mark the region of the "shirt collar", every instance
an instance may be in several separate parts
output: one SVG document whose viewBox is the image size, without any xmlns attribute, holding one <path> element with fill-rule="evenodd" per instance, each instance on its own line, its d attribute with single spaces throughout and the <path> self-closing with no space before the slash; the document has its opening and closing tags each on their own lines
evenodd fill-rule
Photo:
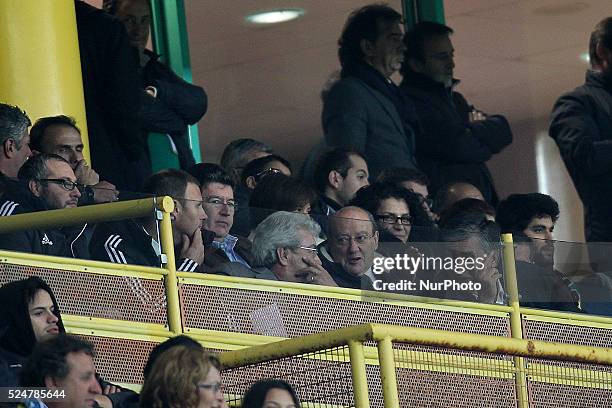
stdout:
<svg viewBox="0 0 612 408">
<path fill-rule="evenodd" d="M 211 245 L 214 249 L 215 248 L 223 250 L 233 250 L 236 244 L 238 239 L 237 237 L 230 234 L 229 234 L 224 238 L 223 242 L 213 241 Z"/>
</svg>

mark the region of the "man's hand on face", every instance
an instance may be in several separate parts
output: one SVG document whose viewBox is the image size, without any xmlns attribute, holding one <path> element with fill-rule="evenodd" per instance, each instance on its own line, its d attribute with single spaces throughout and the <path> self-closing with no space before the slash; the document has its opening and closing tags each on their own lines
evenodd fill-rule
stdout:
<svg viewBox="0 0 612 408">
<path fill-rule="evenodd" d="M 94 193 L 94 203 L 100 203 L 113 202 L 118 200 L 119 193 L 116 188 L 113 184 L 106 181 L 101 181 L 93 186 L 92 185 L 92 189 Z"/>
<path fill-rule="evenodd" d="M 202 234 L 200 229 L 198 227 L 191 237 L 186 234 L 182 234 L 182 242 L 181 247 L 180 258 L 188 258 L 196 262 L 200 265 L 204 262 L 204 247 L 202 239 Z"/>
<path fill-rule="evenodd" d="M 478 302 L 485 303 L 495 303 L 497 297 L 498 291 L 497 281 L 502 277 L 502 275 L 497 267 L 497 259 L 495 255 L 488 255 L 484 263 L 484 269 L 475 268 L 471 270 L 471 277 L 474 282 L 478 282 L 482 285 L 480 291 L 478 291 Z"/>
<path fill-rule="evenodd" d="M 298 271 L 295 275 L 299 282 L 313 284 L 329 286 L 337 286 L 336 282 L 333 279 L 328 272 L 324 269 L 320 263 L 306 257 L 302 257 L 302 261 L 306 264 L 306 267 Z"/>
<path fill-rule="evenodd" d="M 95 185 L 99 183 L 99 176 L 92 168 L 88 166 L 87 162 L 83 159 L 78 162 L 76 167 L 74 171 L 78 183 L 84 185 L 91 186 Z"/>
</svg>

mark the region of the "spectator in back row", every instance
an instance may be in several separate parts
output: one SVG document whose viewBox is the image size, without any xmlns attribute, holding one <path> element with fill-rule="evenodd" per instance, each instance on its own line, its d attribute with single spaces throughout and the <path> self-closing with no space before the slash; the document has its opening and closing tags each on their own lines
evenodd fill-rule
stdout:
<svg viewBox="0 0 612 408">
<path fill-rule="evenodd" d="M 238 262 L 249 268 L 252 261 L 251 243 L 247 238 L 231 235 L 230 231 L 233 225 L 236 205 L 234 198 L 234 182 L 221 166 L 210 163 L 200 163 L 192 167 L 189 172 L 198 180 L 202 194 L 202 199 L 207 218 L 204 222 L 205 229 L 215 234 L 212 243 L 205 243 L 206 247 L 204 261 L 204 265 L 207 270 L 214 270 L 218 265 L 228 262 Z"/>
<path fill-rule="evenodd" d="M 396 167 L 392 167 L 383 170 L 378 176 L 377 181 L 382 182 L 387 182 L 392 183 L 409 190 L 417 194 L 421 197 L 421 205 L 432 221 L 437 221 L 438 217 L 433 211 L 433 199 L 430 197 L 428 188 L 429 184 L 429 180 L 425 174 L 416 168 Z"/>
<path fill-rule="evenodd" d="M 74 171 L 78 183 L 83 186 L 80 190 L 82 194 L 79 205 L 117 201 L 118 193 L 114 185 L 106 181 L 100 181 L 99 176 L 87 163 L 83 155 L 83 144 L 80 131 L 73 118 L 63 115 L 39 118 L 30 130 L 30 145 L 34 153 L 56 154 L 68 161 Z"/>
<path fill-rule="evenodd" d="M 258 225 L 253 234 L 253 242 L 254 272 L 262 278 L 266 279 L 270 276 L 274 279 L 283 281 L 309 283 L 336 286 L 329 274 L 322 266 L 317 254 L 316 240 L 320 232 L 320 227 L 305 214 L 294 213 L 279 211 L 270 215 Z"/>
<path fill-rule="evenodd" d="M 438 216 L 439 216 L 452 206 L 457 202 L 464 199 L 469 198 L 481 200 L 484 200 L 482 193 L 473 185 L 463 182 L 453 182 L 441 187 L 436 195 L 434 202 L 434 210 Z"/>
<path fill-rule="evenodd" d="M 262 142 L 253 139 L 245 138 L 241 138 L 233 141 L 226 146 L 223 152 L 220 160 L 220 164 L 230 175 L 233 178 L 235 185 L 239 185 L 242 180 L 242 172 L 245 166 L 253 160 L 273 154 L 272 148 Z"/>
<path fill-rule="evenodd" d="M 491 175 L 485 163 L 512 142 L 512 132 L 506 119 L 500 115 L 486 115 L 469 104 L 462 95 L 453 89 L 460 82 L 454 79 L 454 49 L 450 39 L 453 29 L 441 24 L 432 22 L 420 22 L 407 32 L 404 40 L 406 45 L 404 58 L 401 72 L 403 77 L 401 87 L 414 102 L 424 132 L 417 134 L 416 155 L 421 169 L 427 174 L 431 183 L 429 187 L 431 193 L 435 195 L 441 187 L 450 182 L 461 181 L 473 184 L 481 191 L 486 201 L 496 207 L 498 200 Z"/>
<path fill-rule="evenodd" d="M 2 148 L 0 152 L 0 195 L 5 191 L 10 189 L 14 186 L 14 182 L 17 178 L 18 172 L 21 167 L 26 161 L 31 154 L 30 145 L 30 137 L 28 131 L 31 121 L 25 112 L 16 106 L 0 103 L 0 144 Z"/>
<path fill-rule="evenodd" d="M 391 76 L 399 70 L 403 59 L 404 46 L 402 40 L 403 35 L 400 14 L 388 6 L 375 4 L 365 6 L 351 13 L 343 29 L 339 42 L 338 56 L 342 67 L 341 79 L 334 84 L 325 97 L 322 115 L 322 123 L 327 145 L 331 147 L 342 147 L 354 149 L 366 159 L 371 175 L 376 177 L 380 171 L 390 166 L 416 167 L 415 154 L 415 135 L 419 126 L 414 106 L 392 81 Z"/>
<path fill-rule="evenodd" d="M 7 216 L 42 211 L 77 207 L 80 194 L 75 174 L 70 165 L 65 159 L 57 155 L 41 154 L 32 157 L 25 163 L 19 171 L 18 176 L 22 185 L 5 193 L 0 206 L 0 216 Z M 71 227 L 52 228 L 23 230 L 2 235 L 0 239 L 0 246 L 4 249 L 47 255 L 81 258 L 88 259 L 87 245 L 84 233 L 87 224 Z"/>
<path fill-rule="evenodd" d="M 176 258 L 176 266 L 178 270 L 192 272 L 200 269 L 204 259 L 203 229 L 207 216 L 202 206 L 202 196 L 199 183 L 194 177 L 183 171 L 174 169 L 167 169 L 154 174 L 148 178 L 144 186 L 143 192 L 157 197 L 162 196 L 171 196 L 174 200 L 174 209 L 171 214 L 172 228 Z M 162 264 L 161 255 L 161 249 L 156 218 L 153 214 L 146 218 L 104 223 L 97 226 L 91 239 L 90 248 L 92 259 L 108 262 L 158 267 Z"/>
<path fill-rule="evenodd" d="M 159 61 L 160 56 L 145 47 L 148 43 L 151 20 L 151 13 L 149 0 L 104 0 L 103 6 L 106 11 L 115 16 L 123 23 L 126 28 L 132 47 L 138 50 L 141 97 L 142 104 L 141 117 L 143 132 L 155 132 L 167 134 L 176 150 L 181 170 L 186 170 L 195 164 L 188 137 L 187 127 L 196 123 L 203 117 L 207 109 L 207 96 L 203 88 L 186 82 L 165 65 Z"/>
</svg>

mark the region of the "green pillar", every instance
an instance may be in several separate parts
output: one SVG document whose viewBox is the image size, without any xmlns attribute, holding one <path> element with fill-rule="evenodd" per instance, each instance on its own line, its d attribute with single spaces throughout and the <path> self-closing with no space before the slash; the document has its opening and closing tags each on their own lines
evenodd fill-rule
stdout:
<svg viewBox="0 0 612 408">
<path fill-rule="evenodd" d="M 418 21 L 431 21 L 445 24 L 444 7 L 443 0 L 402 0 L 402 5 L 405 24 L 405 29 L 408 30 L 414 26 Z"/>
<path fill-rule="evenodd" d="M 151 0 L 153 49 L 161 56 L 161 60 L 165 63 L 180 77 L 188 82 L 192 82 L 187 29 L 184 4 L 184 0 Z M 154 170 L 169 167 L 178 168 L 178 158 L 170 151 L 170 144 L 165 135 L 151 134 L 149 142 Z M 189 135 L 190 145 L 196 162 L 201 162 L 201 155 L 197 125 L 189 126 Z"/>
</svg>

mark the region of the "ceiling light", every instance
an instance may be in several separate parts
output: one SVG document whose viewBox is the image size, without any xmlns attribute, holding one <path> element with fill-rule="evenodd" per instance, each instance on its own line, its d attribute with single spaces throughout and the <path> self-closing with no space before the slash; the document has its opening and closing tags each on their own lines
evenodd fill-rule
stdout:
<svg viewBox="0 0 612 408">
<path fill-rule="evenodd" d="M 583 62 L 588 63 L 590 62 L 590 57 L 588 52 L 587 52 L 580 54 L 580 58 Z"/>
<path fill-rule="evenodd" d="M 255 24 L 272 24 L 284 22 L 296 19 L 304 15 L 305 11 L 299 8 L 292 8 L 290 9 L 278 9 L 270 10 L 263 12 L 254 13 L 249 15 L 245 18 L 248 23 Z"/>
</svg>

